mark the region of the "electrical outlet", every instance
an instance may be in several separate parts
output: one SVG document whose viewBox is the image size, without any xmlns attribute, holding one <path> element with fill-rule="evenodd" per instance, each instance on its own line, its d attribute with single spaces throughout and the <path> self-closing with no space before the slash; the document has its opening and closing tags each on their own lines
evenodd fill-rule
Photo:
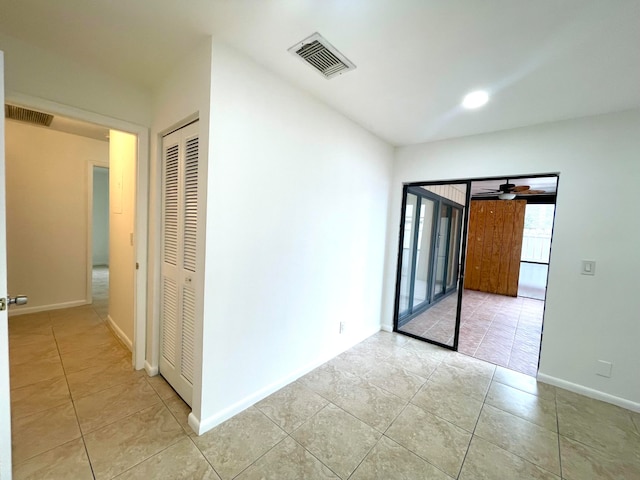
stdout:
<svg viewBox="0 0 640 480">
<path fill-rule="evenodd" d="M 596 373 L 597 375 L 605 377 L 610 378 L 612 373 L 612 368 L 613 364 L 610 362 L 605 361 L 601 360 L 598 360 L 596 368 Z"/>
<path fill-rule="evenodd" d="M 346 322 L 342 321 L 341 323 L 340 321 L 339 333 L 341 334 L 345 332 L 346 324 Z"/>
</svg>

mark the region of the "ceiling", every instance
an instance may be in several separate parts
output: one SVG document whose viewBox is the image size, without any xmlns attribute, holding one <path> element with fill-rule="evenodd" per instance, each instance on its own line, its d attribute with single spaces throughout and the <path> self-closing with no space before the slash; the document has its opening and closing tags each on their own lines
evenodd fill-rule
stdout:
<svg viewBox="0 0 640 480">
<path fill-rule="evenodd" d="M 153 88 L 187 51 L 212 34 L 294 85 L 335 109 L 393 145 L 406 145 L 636 107 L 640 106 L 640 56 L 636 50 L 640 42 L 640 0 L 480 0 L 186 0 L 138 0 L 130 2 L 71 0 L 0 0 L 0 31 L 145 88 Z M 287 51 L 289 47 L 317 31 L 357 65 L 357 69 L 328 81 Z M 493 95 L 488 105 L 476 111 L 462 111 L 458 104 L 465 93 L 481 87 Z"/>
</svg>

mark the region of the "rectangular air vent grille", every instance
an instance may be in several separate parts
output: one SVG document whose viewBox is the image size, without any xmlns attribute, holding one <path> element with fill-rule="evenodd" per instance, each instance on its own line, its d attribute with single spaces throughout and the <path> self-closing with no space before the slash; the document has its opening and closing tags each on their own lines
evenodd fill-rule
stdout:
<svg viewBox="0 0 640 480">
<path fill-rule="evenodd" d="M 350 61 L 317 32 L 309 37 L 290 48 L 289 51 L 297 56 L 306 62 L 328 79 L 356 68 L 354 64 Z"/>
<path fill-rule="evenodd" d="M 54 117 L 52 115 L 12 105 L 5 105 L 5 116 L 6 118 L 38 125 L 49 127 L 51 124 Z"/>
</svg>

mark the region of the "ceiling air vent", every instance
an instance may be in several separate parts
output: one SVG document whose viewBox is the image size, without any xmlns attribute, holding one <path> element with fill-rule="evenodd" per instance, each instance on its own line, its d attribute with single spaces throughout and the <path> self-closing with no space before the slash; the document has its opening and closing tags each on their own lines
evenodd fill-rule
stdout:
<svg viewBox="0 0 640 480">
<path fill-rule="evenodd" d="M 340 75 L 357 67 L 318 33 L 314 34 L 291 47 L 288 51 L 298 56 L 322 74 L 325 78 L 329 79 L 335 76 Z"/>
<path fill-rule="evenodd" d="M 54 117 L 52 115 L 32 110 L 17 106 L 5 104 L 5 116 L 6 118 L 48 127 L 50 126 Z"/>
</svg>

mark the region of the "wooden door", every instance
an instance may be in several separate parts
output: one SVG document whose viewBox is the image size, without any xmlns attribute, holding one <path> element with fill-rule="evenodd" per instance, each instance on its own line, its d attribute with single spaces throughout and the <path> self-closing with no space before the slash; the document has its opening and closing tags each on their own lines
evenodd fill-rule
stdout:
<svg viewBox="0 0 640 480">
<path fill-rule="evenodd" d="M 485 292 L 517 297 L 526 200 L 473 200 L 470 206 L 466 265 L 465 288 Z"/>
</svg>

